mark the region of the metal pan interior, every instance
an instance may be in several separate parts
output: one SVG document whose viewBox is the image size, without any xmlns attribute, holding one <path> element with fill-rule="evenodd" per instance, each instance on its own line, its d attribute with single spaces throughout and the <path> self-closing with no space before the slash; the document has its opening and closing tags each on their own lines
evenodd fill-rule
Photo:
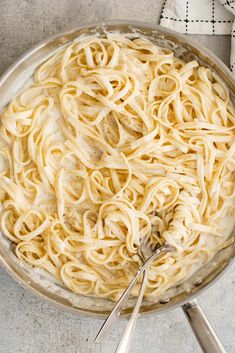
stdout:
<svg viewBox="0 0 235 353">
<path fill-rule="evenodd" d="M 165 29 L 162 27 L 139 22 L 118 20 L 104 23 L 89 24 L 60 34 L 50 38 L 40 43 L 28 51 L 22 56 L 6 71 L 0 79 L 0 110 L 6 105 L 32 75 L 37 66 L 51 56 L 60 48 L 68 44 L 79 36 L 96 35 L 104 35 L 108 31 L 112 31 L 139 36 L 144 36 L 161 46 L 174 50 L 176 55 L 186 61 L 197 59 L 199 62 L 217 72 L 229 88 L 231 96 L 234 101 L 235 87 L 235 83 L 232 78 L 229 70 L 218 58 L 206 49 L 186 38 L 170 30 Z M 0 258 L 1 262 L 19 283 L 31 289 L 34 293 L 55 304 L 65 309 L 91 316 L 104 317 L 109 313 L 114 304 L 110 300 L 91 297 L 86 297 L 75 294 L 55 283 L 53 278 L 41 271 L 30 267 L 24 264 L 17 259 L 12 250 L 10 243 L 0 233 Z M 205 266 L 200 270 L 191 278 L 176 288 L 170 290 L 161 298 L 156 303 L 144 301 L 141 309 L 141 313 L 154 313 L 168 310 L 178 305 L 182 304 L 196 296 L 223 273 L 228 266 L 235 253 L 234 243 L 227 248 L 222 250 Z M 134 301 L 130 300 L 123 314 L 130 314 Z"/>
</svg>

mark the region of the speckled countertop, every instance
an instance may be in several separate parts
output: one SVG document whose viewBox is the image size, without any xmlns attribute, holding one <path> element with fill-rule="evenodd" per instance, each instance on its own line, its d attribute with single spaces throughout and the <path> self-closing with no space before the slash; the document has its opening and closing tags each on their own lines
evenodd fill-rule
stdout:
<svg viewBox="0 0 235 353">
<path fill-rule="evenodd" d="M 113 353 L 125 324 L 124 319 L 120 321 L 115 329 L 104 343 L 97 345 L 93 344 L 93 339 L 101 323 L 100 320 L 86 318 L 64 312 L 44 302 L 22 288 L 10 278 L 4 269 L 0 267 L 0 353 Z M 146 21 L 152 23 L 158 23 L 163 0 L 38 0 L 0 0 L 0 74 L 20 55 L 38 41 L 52 34 L 80 25 L 81 23 L 108 19 L 132 19 Z M 140 319 L 137 327 L 133 352 L 138 353 L 200 353 L 200 349 L 190 329 L 182 311 L 178 309 L 170 313 L 147 317 Z M 199 301 L 223 343 L 228 353 L 235 353 L 235 307 L 234 303 L 235 293 L 235 263 L 219 281 L 200 296 Z M 212 36 L 193 36 L 220 57 L 227 65 L 229 61 L 230 41 L 228 36 Z"/>
</svg>

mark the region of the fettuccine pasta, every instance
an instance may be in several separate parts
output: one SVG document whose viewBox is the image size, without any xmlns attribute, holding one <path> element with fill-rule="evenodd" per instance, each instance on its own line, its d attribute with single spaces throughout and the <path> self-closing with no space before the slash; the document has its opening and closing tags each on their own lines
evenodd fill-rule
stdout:
<svg viewBox="0 0 235 353">
<path fill-rule="evenodd" d="M 0 227 L 3 233 L 13 243 L 16 256 L 33 266 L 46 270 L 62 284 L 75 293 L 117 300 L 132 278 L 141 264 L 140 245 L 144 238 L 154 247 L 159 247 L 166 242 L 174 246 L 175 251 L 165 253 L 152 264 L 149 270 L 145 297 L 153 300 L 188 278 L 211 259 L 226 244 L 234 223 L 235 175 L 234 110 L 227 87 L 216 74 L 196 61 L 185 62 L 175 57 L 171 50 L 159 47 L 144 38 L 128 39 L 127 36 L 109 33 L 103 38 L 97 36 L 81 38 L 59 51 L 36 70 L 33 83 L 23 90 L 1 113 L 0 137 Z M 133 291 L 133 296 L 137 295 L 138 283 Z"/>
</svg>

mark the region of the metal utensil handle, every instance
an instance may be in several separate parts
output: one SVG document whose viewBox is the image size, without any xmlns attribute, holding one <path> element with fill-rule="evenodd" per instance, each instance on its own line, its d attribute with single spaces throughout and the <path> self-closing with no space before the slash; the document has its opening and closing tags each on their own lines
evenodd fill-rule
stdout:
<svg viewBox="0 0 235 353">
<path fill-rule="evenodd" d="M 99 331 L 94 341 L 95 343 L 99 343 L 107 334 L 109 330 L 113 327 L 115 323 L 118 319 L 122 310 L 128 299 L 131 293 L 132 288 L 133 288 L 142 272 L 143 266 L 137 273 L 118 301 L 109 315 L 104 322 Z"/>
<path fill-rule="evenodd" d="M 127 353 L 130 351 L 130 347 L 137 320 L 139 316 L 139 312 L 144 295 L 145 290 L 147 281 L 147 270 L 145 270 L 143 276 L 142 282 L 140 290 L 134 309 L 130 318 L 127 324 L 120 341 L 116 351 L 116 353 Z"/>
<path fill-rule="evenodd" d="M 118 318 L 120 314 L 122 309 L 126 303 L 131 293 L 132 288 L 133 288 L 137 281 L 139 277 L 153 260 L 158 256 L 161 254 L 157 252 L 150 257 L 138 271 L 120 298 L 103 324 L 96 337 L 94 341 L 95 343 L 99 343 L 107 334 L 109 330 L 113 327 Z"/>
<path fill-rule="evenodd" d="M 201 348 L 204 353 L 226 353 L 226 352 L 210 324 L 201 308 L 196 300 L 193 300 L 182 306 L 182 308 L 194 333 Z"/>
</svg>

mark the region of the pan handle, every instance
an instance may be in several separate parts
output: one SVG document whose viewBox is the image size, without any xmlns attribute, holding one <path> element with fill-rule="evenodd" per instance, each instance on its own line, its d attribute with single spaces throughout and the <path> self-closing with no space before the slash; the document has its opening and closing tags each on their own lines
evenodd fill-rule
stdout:
<svg viewBox="0 0 235 353">
<path fill-rule="evenodd" d="M 199 344 L 200 344 L 201 348 L 204 353 L 226 353 L 226 352 L 210 324 L 201 308 L 196 300 L 193 300 L 181 306 L 195 335 Z"/>
</svg>

